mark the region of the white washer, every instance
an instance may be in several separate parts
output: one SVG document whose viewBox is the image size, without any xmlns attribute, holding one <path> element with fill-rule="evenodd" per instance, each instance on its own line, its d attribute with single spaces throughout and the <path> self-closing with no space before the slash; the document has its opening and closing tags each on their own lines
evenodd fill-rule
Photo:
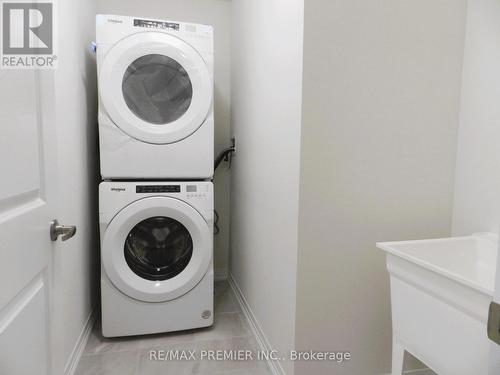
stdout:
<svg viewBox="0 0 500 375">
<path fill-rule="evenodd" d="M 105 337 L 136 335 L 175 331 L 209 326 L 213 324 L 213 187 L 212 182 L 104 182 L 100 184 L 99 195 L 101 246 L 101 282 L 102 332 Z"/>
<path fill-rule="evenodd" d="M 182 179 L 193 178 L 204 179 L 213 177 L 214 120 L 213 109 L 213 31 L 212 26 L 111 15 L 96 15 L 97 60 L 99 99 L 99 124 L 101 163 L 101 174 L 104 179 L 132 178 L 137 179 Z"/>
</svg>

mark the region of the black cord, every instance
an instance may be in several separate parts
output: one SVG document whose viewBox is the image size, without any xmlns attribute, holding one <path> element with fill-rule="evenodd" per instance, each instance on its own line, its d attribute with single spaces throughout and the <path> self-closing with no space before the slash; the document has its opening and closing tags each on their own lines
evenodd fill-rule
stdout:
<svg viewBox="0 0 500 375">
<path fill-rule="evenodd" d="M 219 215 L 217 211 L 215 209 L 214 211 L 215 216 L 214 225 L 214 235 L 216 235 L 220 233 L 220 229 L 218 225 L 219 219 Z"/>
<path fill-rule="evenodd" d="M 215 171 L 223 160 L 228 161 L 229 161 L 229 166 L 231 166 L 232 157 L 232 153 L 235 152 L 235 147 L 234 145 L 232 146 L 227 148 L 221 151 L 218 155 L 214 162 L 214 171 Z M 214 209 L 214 235 L 216 235 L 220 233 L 220 229 L 218 225 L 219 220 L 219 216 L 218 212 Z"/>
<path fill-rule="evenodd" d="M 235 148 L 236 147 L 233 146 L 229 147 L 220 152 L 214 162 L 214 169 L 215 171 L 223 160 L 228 161 L 230 161 L 232 153 L 235 152 Z"/>
</svg>

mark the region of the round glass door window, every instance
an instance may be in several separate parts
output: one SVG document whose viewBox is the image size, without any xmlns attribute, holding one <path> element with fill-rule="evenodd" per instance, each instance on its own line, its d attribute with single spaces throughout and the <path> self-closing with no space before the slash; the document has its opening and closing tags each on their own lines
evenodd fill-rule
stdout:
<svg viewBox="0 0 500 375">
<path fill-rule="evenodd" d="M 181 223 L 174 219 L 166 217 L 153 217 L 142 221 L 133 227 L 126 239 L 124 247 L 125 258 L 128 265 L 133 272 L 144 279 L 157 281 L 170 279 L 182 272 L 187 266 L 192 256 L 193 248 L 193 244 L 192 239 L 188 231 Z"/>
<path fill-rule="evenodd" d="M 193 92 L 191 81 L 187 72 L 178 62 L 168 56 L 157 54 L 149 54 L 141 57 L 132 62 L 127 69 L 122 80 L 122 90 L 125 101 L 130 110 L 137 116 L 146 122 L 158 125 L 164 125 L 175 121 L 185 114 L 191 103 Z"/>
</svg>

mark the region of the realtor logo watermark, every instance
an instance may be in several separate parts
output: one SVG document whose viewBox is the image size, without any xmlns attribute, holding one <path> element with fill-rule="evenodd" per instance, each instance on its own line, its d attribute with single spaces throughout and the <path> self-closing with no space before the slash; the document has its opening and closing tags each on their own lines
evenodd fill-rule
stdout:
<svg viewBox="0 0 500 375">
<path fill-rule="evenodd" d="M 57 67 L 57 60 L 55 40 L 54 5 L 54 1 L 32 2 L 11 1 L 1 1 L 2 41 L 0 67 L 4 69 L 52 69 Z"/>
</svg>

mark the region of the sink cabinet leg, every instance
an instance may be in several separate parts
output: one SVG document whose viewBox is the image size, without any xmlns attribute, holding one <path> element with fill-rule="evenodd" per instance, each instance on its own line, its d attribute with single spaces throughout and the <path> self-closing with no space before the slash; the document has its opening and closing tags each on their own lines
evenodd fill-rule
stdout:
<svg viewBox="0 0 500 375">
<path fill-rule="evenodd" d="M 405 349 L 403 345 L 399 342 L 396 340 L 393 341 L 392 358 L 392 371 L 391 375 L 400 375 L 403 373 L 403 369 L 404 359 Z"/>
</svg>

